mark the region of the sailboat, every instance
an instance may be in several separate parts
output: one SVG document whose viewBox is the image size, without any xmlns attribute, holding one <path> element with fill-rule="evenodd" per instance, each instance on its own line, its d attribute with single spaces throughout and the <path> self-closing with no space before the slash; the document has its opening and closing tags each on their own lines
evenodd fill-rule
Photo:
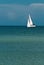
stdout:
<svg viewBox="0 0 44 65">
<path fill-rule="evenodd" d="M 30 14 L 29 17 L 27 24 L 27 27 L 35 27 L 37 26 L 33 24 Z"/>
</svg>

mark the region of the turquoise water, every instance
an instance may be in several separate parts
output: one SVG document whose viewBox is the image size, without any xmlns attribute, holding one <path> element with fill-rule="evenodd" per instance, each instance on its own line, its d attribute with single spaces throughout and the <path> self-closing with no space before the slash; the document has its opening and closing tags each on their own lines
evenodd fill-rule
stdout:
<svg viewBox="0 0 44 65">
<path fill-rule="evenodd" d="M 0 27 L 0 65 L 44 65 L 44 27 L 28 28 L 26 27 L 8 27 L 4 26 L 6 27 Z"/>
</svg>

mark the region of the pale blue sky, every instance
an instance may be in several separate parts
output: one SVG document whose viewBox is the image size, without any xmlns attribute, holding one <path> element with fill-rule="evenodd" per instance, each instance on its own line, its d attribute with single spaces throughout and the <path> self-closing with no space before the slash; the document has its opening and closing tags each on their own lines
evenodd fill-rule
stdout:
<svg viewBox="0 0 44 65">
<path fill-rule="evenodd" d="M 37 3 L 44 3 L 44 0 L 0 0 L 0 3 L 7 3 L 11 4 L 9 3 L 20 4 L 26 4 Z"/>
<path fill-rule="evenodd" d="M 16 25 L 14 26 L 19 25 L 25 26 L 27 22 L 29 14 L 29 12 L 31 16 L 34 23 L 34 24 L 39 25 L 43 25 L 44 27 L 44 0 L 38 1 L 40 0 L 0 0 L 0 25 L 13 25 L 11 26 Z"/>
</svg>

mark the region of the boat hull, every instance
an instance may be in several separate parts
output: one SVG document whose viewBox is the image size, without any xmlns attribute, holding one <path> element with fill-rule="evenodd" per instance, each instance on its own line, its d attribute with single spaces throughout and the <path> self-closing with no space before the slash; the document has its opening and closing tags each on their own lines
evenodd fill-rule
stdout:
<svg viewBox="0 0 44 65">
<path fill-rule="evenodd" d="M 29 27 L 37 27 L 34 25 L 30 25 L 32 26 L 26 26 Z"/>
</svg>

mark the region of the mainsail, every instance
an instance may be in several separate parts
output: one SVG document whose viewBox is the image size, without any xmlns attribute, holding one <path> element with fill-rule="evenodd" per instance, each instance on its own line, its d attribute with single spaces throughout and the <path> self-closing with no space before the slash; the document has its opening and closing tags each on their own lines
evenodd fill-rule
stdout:
<svg viewBox="0 0 44 65">
<path fill-rule="evenodd" d="M 27 27 L 35 27 L 35 24 L 34 26 L 31 18 L 29 14 L 29 18 L 27 23 Z"/>
<path fill-rule="evenodd" d="M 29 14 L 29 19 L 30 25 L 34 25 L 33 24 L 32 20 Z"/>
</svg>

